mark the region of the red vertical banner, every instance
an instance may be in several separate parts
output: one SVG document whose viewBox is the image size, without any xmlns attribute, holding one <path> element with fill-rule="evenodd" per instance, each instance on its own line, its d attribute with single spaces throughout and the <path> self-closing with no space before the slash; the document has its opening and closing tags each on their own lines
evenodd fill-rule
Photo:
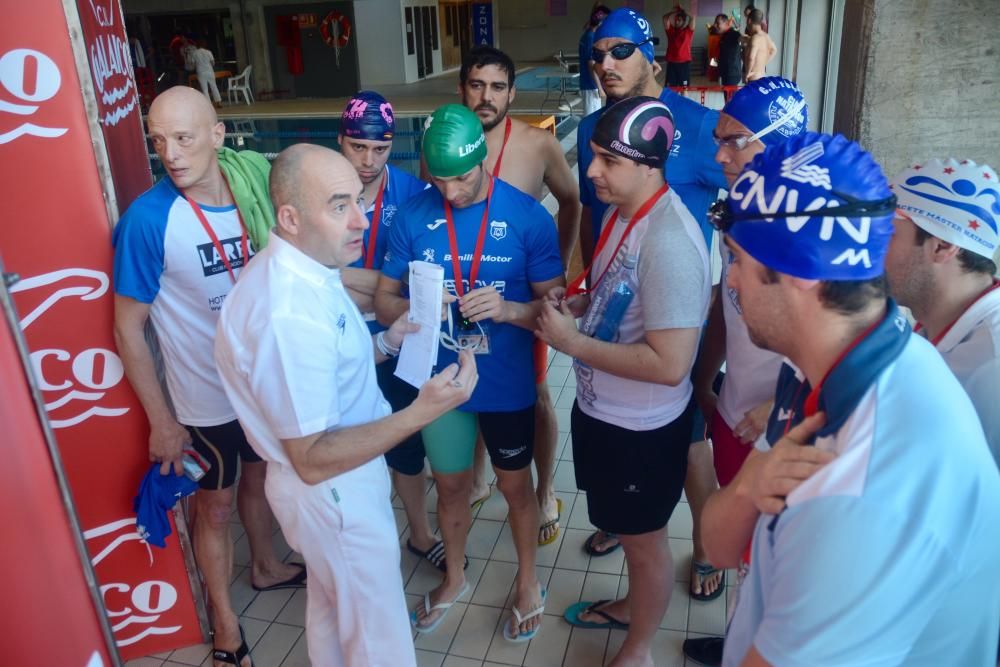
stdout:
<svg viewBox="0 0 1000 667">
<path fill-rule="evenodd" d="M 0 507 L 8 508 L 0 525 L 0 542 L 7 547 L 0 550 L 0 566 L 5 606 L 0 618 L 4 633 L 3 662 L 10 665 L 58 664 L 96 667 L 113 664 L 101 625 L 102 610 L 91 593 L 86 573 L 82 567 L 75 526 L 64 505 L 59 485 L 16 341 L 16 322 L 8 321 L 0 307 L 0 421 L 3 425 L 4 438 L 0 440 Z M 0 293 L 1 302 L 7 295 Z"/>
<path fill-rule="evenodd" d="M 136 197 L 149 188 L 152 182 L 140 112 L 139 100 L 121 8 L 118 0 L 77 0 L 78 13 L 97 104 L 97 116 L 103 132 L 120 215 Z"/>
<path fill-rule="evenodd" d="M 8 3 L 0 29 L 0 159 L 10 172 L 0 183 L 6 219 L 0 227 L 0 250 L 7 269 L 22 278 L 11 289 L 29 351 L 30 366 L 42 394 L 119 653 L 126 659 L 202 642 L 203 634 L 176 528 L 163 550 L 147 546 L 136 531 L 132 500 L 149 465 L 147 453 L 148 423 L 127 381 L 113 341 L 113 315 L 111 223 L 104 197 L 116 197 L 122 208 L 150 182 L 134 84 L 117 0 L 80 0 L 78 18 L 72 4 L 56 0 Z M 78 24 L 87 12 L 102 32 L 97 36 L 82 34 Z M 59 628 L 49 628 L 39 642 L 59 641 Z M 106 177 L 109 163 L 117 185 L 112 193 Z"/>
</svg>

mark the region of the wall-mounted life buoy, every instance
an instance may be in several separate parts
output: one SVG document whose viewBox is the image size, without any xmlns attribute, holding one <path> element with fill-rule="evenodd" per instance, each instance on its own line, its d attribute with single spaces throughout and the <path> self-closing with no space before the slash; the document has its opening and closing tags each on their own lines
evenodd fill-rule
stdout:
<svg viewBox="0 0 1000 667">
<path fill-rule="evenodd" d="M 328 47 L 339 49 L 346 46 L 351 36 L 352 28 L 350 21 L 345 15 L 337 12 L 330 12 L 323 20 L 320 26 L 320 32 L 323 40 Z M 337 35 L 334 35 L 333 24 L 338 24 Z"/>
</svg>

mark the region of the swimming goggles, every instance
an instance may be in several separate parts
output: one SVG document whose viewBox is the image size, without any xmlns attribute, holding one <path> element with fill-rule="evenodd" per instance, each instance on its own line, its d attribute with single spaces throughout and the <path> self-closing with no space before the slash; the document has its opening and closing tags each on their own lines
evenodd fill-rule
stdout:
<svg viewBox="0 0 1000 667">
<path fill-rule="evenodd" d="M 784 114 L 779 117 L 769 125 L 757 132 L 748 136 L 744 135 L 721 137 L 713 135 L 713 139 L 716 145 L 720 147 L 726 147 L 736 151 L 742 151 L 750 144 L 764 137 L 794 118 L 806 105 L 806 100 L 802 99 L 797 102 Z"/>
<path fill-rule="evenodd" d="M 787 212 L 776 212 L 772 213 L 760 212 L 738 214 L 730 211 L 726 199 L 719 199 L 710 206 L 707 215 L 708 220 L 715 228 L 724 233 L 728 232 L 736 222 L 742 221 L 816 217 L 840 217 L 847 218 L 870 217 L 880 217 L 894 213 L 897 201 L 895 194 L 880 200 L 867 201 L 859 200 L 833 191 L 833 196 L 848 201 L 843 205 L 809 211 Z"/>
<path fill-rule="evenodd" d="M 640 43 L 624 42 L 616 45 L 607 51 L 594 47 L 591 51 L 591 59 L 596 63 L 601 63 L 607 55 L 611 55 L 614 60 L 624 60 L 630 57 L 634 53 L 636 49 L 648 43 L 658 44 L 660 40 L 656 37 L 652 37 Z"/>
<path fill-rule="evenodd" d="M 440 342 L 442 346 L 451 351 L 458 352 L 465 350 L 474 351 L 478 349 L 485 336 L 485 332 L 479 322 L 473 323 L 463 319 L 468 326 L 459 325 L 459 338 L 455 337 L 454 326 L 453 307 L 447 307 L 447 333 L 442 331 L 440 335 Z M 465 336 L 465 342 L 461 340 Z M 454 302 L 456 307 L 458 302 Z"/>
</svg>

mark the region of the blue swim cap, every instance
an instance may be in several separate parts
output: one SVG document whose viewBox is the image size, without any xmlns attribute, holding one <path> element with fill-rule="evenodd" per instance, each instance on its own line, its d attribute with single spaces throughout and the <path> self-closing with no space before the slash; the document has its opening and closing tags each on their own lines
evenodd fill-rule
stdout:
<svg viewBox="0 0 1000 667">
<path fill-rule="evenodd" d="M 754 158 L 732 185 L 719 222 L 728 235 L 755 259 L 771 269 L 805 279 L 832 280 L 864 280 L 882 276 L 885 257 L 894 228 L 892 223 L 896 202 L 882 169 L 860 145 L 841 136 L 808 132 L 782 143 L 771 146 Z M 827 215 L 808 215 L 822 209 Z"/>
<path fill-rule="evenodd" d="M 394 114 L 391 104 L 378 93 L 371 91 L 360 91 L 350 99 L 342 114 L 340 131 L 341 135 L 357 139 L 383 141 L 392 139 L 394 135 Z"/>
<path fill-rule="evenodd" d="M 803 95 L 794 82 L 780 77 L 766 77 L 752 82 L 739 89 L 721 111 L 742 124 L 766 145 L 778 144 L 805 132 L 808 120 L 808 109 Z"/>
<path fill-rule="evenodd" d="M 631 9 L 619 8 L 611 12 L 604 20 L 594 34 L 594 42 L 607 38 L 621 38 L 640 45 L 639 49 L 646 57 L 649 62 L 654 62 L 654 44 L 658 43 L 658 39 L 653 37 L 650 24 L 644 17 Z"/>
</svg>

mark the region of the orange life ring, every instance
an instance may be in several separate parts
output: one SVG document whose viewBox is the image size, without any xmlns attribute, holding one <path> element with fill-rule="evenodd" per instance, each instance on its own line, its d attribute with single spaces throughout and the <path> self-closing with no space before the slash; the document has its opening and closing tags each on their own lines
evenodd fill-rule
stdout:
<svg viewBox="0 0 1000 667">
<path fill-rule="evenodd" d="M 336 12 L 330 12 L 323 20 L 320 26 L 321 37 L 328 47 L 335 48 L 342 48 L 346 46 L 351 36 L 352 27 L 348 18 L 343 14 Z M 339 36 L 335 38 L 332 33 L 331 28 L 334 22 L 338 23 L 339 29 Z"/>
</svg>

